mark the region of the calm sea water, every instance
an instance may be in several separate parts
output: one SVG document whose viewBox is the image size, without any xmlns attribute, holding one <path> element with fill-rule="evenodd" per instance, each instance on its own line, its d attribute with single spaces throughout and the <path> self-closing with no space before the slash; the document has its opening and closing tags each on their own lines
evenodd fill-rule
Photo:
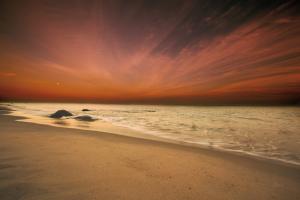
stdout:
<svg viewBox="0 0 300 200">
<path fill-rule="evenodd" d="M 139 137 L 145 135 L 209 147 L 223 150 L 240 152 L 256 156 L 274 159 L 292 163 L 300 165 L 300 107 L 242 107 L 218 106 L 214 107 L 210 106 L 206 107 L 202 106 L 172 106 L 138 105 L 118 105 L 96 104 L 62 104 L 30 103 L 17 103 L 9 105 L 17 111 L 13 114 L 28 117 L 31 122 L 67 127 L 109 132 L 120 134 L 131 132 L 131 136 Z M 81 115 L 90 115 L 100 120 L 93 122 L 79 122 L 72 118 L 63 119 L 57 120 L 53 119 L 49 119 L 48 115 L 60 109 L 65 109 L 71 112 L 76 116 Z M 93 111 L 85 112 L 81 111 L 84 107 Z"/>
</svg>

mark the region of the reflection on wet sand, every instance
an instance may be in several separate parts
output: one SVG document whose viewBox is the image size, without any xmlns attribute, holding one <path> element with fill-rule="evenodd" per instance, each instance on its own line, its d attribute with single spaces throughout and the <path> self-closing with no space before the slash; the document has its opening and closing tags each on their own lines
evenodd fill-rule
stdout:
<svg viewBox="0 0 300 200">
<path fill-rule="evenodd" d="M 77 127 L 86 128 L 90 128 L 89 123 L 90 122 L 82 121 L 78 121 L 76 124 Z"/>
<path fill-rule="evenodd" d="M 65 121 L 66 120 L 59 119 L 57 120 L 53 120 L 53 124 L 65 126 L 69 126 L 71 124 Z"/>
<path fill-rule="evenodd" d="M 89 122 L 85 121 L 77 121 L 75 124 L 74 122 L 70 123 L 70 121 L 68 121 L 65 119 L 56 119 L 51 122 L 55 125 L 67 126 L 71 126 L 73 123 L 73 127 L 75 125 L 76 127 L 83 128 L 90 128 Z"/>
</svg>

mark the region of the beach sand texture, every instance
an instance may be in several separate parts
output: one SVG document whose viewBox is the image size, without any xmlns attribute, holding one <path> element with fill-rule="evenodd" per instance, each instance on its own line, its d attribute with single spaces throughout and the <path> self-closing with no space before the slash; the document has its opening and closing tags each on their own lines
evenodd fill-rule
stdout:
<svg viewBox="0 0 300 200">
<path fill-rule="evenodd" d="M 56 199 L 70 200 L 109 199 L 160 199 L 164 200 L 171 199 L 265 199 L 300 199 L 300 168 L 288 166 L 227 153 L 153 141 L 90 131 L 54 127 L 15 121 L 18 117 L 3 115 L 9 111 L 1 111 L 0 118 L 0 200 L 22 199 L 27 200 Z"/>
</svg>

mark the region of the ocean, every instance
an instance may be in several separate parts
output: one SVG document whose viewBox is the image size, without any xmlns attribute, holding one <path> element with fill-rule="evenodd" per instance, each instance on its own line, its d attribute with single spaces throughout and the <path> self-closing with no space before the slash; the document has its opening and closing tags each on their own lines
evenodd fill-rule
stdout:
<svg viewBox="0 0 300 200">
<path fill-rule="evenodd" d="M 12 115 L 22 116 L 28 118 L 23 121 L 62 127 L 92 130 L 136 137 L 161 140 L 231 152 L 250 155 L 266 159 L 270 159 L 293 164 L 300 165 L 300 107 L 273 107 L 251 106 L 188 106 L 144 105 L 88 104 L 46 103 L 2 103 L 15 110 Z M 55 119 L 49 118 L 49 115 L 60 109 L 64 109 L 70 111 L 75 116 L 61 119 Z M 89 115 L 99 120 L 92 122 L 79 121 L 73 118 L 82 115 Z M 91 111 L 82 111 L 82 109 L 88 109 Z"/>
</svg>

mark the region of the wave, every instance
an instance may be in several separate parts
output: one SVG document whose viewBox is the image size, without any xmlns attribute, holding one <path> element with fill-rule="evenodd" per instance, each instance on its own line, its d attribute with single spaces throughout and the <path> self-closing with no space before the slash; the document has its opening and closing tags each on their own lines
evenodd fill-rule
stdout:
<svg viewBox="0 0 300 200">
<path fill-rule="evenodd" d="M 126 134 L 135 137 L 147 137 L 173 141 L 177 143 L 181 143 L 233 152 L 237 152 L 258 157 L 300 165 L 300 135 L 297 134 L 300 127 L 300 123 L 295 123 L 295 116 L 299 116 L 300 108 L 278 107 L 274 108 L 264 107 L 212 107 L 156 106 L 125 105 L 79 104 L 22 104 L 21 103 L 8 105 L 16 110 L 15 114 L 25 116 L 31 119 L 30 121 L 36 123 L 40 123 L 57 126 L 75 128 L 120 134 Z M 82 108 L 88 108 L 91 110 L 88 114 L 94 118 L 98 118 L 98 121 L 87 123 L 80 123 L 75 120 L 71 119 L 58 120 L 54 121 L 49 120 L 47 116 L 58 109 L 65 109 L 72 112 L 76 116 L 87 113 L 82 112 Z"/>
</svg>

